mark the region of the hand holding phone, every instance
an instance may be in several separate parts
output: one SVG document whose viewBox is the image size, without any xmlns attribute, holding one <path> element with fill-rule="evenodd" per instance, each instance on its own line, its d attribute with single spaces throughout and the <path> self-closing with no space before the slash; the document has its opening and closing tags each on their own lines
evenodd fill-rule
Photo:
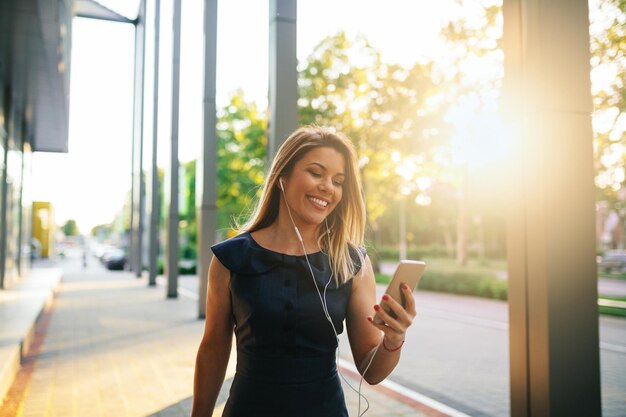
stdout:
<svg viewBox="0 0 626 417">
<path fill-rule="evenodd" d="M 424 271 L 426 265 L 423 261 L 403 260 L 398 266 L 391 281 L 386 289 L 386 293 L 404 307 L 406 309 L 406 303 L 405 298 L 400 286 L 403 282 L 413 291 L 416 287 Z M 383 302 L 381 306 L 387 314 L 395 318 L 397 317 L 394 312 Z M 383 320 L 376 314 L 373 319 L 374 323 L 382 324 Z"/>
</svg>

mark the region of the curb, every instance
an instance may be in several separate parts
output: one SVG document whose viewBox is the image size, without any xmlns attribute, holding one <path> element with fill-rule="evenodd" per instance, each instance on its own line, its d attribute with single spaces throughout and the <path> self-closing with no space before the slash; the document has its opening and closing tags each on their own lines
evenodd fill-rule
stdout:
<svg viewBox="0 0 626 417">
<path fill-rule="evenodd" d="M 367 385 L 371 388 L 430 417 L 470 417 L 470 416 L 417 392 L 411 390 L 386 378 L 385 380 L 376 385 Z M 341 358 L 338 358 L 338 366 L 344 374 L 357 381 L 362 379 L 356 368 L 352 363 Z"/>
<path fill-rule="evenodd" d="M 16 314 L 30 314 L 33 319 L 28 320 L 23 330 L 19 330 L 19 338 L 10 338 L 6 340 L 0 340 L 3 346 L 0 347 L 0 401 L 4 400 L 33 345 L 36 335 L 37 326 L 50 310 L 62 281 L 63 274 L 60 269 L 52 268 L 48 270 L 33 268 L 29 273 L 20 283 L 23 288 L 16 287 L 5 291 L 11 291 L 16 294 L 18 299 L 20 293 L 27 293 L 34 288 L 39 291 L 46 291 L 45 295 L 28 299 L 22 301 L 31 310 L 23 311 L 15 311 Z M 35 283 L 46 276 L 49 281 L 49 286 L 43 288 L 37 284 L 29 289 L 29 284 Z M 1 318 L 8 323 L 12 322 L 11 314 L 16 306 L 11 305 L 7 315 Z M 33 298 L 35 302 L 33 307 Z"/>
</svg>

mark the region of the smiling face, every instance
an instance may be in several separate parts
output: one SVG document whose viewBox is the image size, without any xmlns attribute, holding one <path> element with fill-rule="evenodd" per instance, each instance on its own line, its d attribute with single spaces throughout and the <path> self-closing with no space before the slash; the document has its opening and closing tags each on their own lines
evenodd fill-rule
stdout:
<svg viewBox="0 0 626 417">
<path fill-rule="evenodd" d="M 343 185 L 345 178 L 345 158 L 341 153 L 331 147 L 316 147 L 309 151 L 299 160 L 295 164 L 292 171 L 284 177 L 283 182 L 286 196 L 294 221 L 299 225 L 309 224 L 318 225 L 335 209 L 341 200 L 343 193 Z"/>
</svg>

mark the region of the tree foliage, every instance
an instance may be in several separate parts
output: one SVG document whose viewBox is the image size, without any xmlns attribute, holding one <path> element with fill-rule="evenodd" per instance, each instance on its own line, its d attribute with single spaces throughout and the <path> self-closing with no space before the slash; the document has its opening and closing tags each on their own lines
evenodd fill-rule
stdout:
<svg viewBox="0 0 626 417">
<path fill-rule="evenodd" d="M 626 160 L 626 0 L 595 0 L 590 2 L 591 65 L 593 70 L 591 74 L 594 109 L 594 146 L 597 178 L 596 182 L 599 198 L 609 201 L 623 219 L 626 214 L 626 196 L 623 190 L 626 185 L 626 176 L 624 167 Z"/>
<path fill-rule="evenodd" d="M 62 228 L 61 228 L 65 236 L 75 236 L 79 234 L 79 230 L 76 221 L 73 219 L 69 219 L 63 224 Z"/>
<path fill-rule="evenodd" d="M 624 166 L 626 162 L 626 87 L 626 0 L 592 0 L 590 4 L 591 66 L 592 92 L 594 107 L 593 122 L 597 193 L 599 200 L 606 200 L 622 219 L 626 218 L 626 175 Z M 442 32 L 447 42 L 449 54 L 445 66 L 449 69 L 443 72 L 446 88 L 450 89 L 448 97 L 455 97 L 463 106 L 464 112 L 474 108 L 479 109 L 494 102 L 493 92 L 499 91 L 502 75 L 499 70 L 490 74 L 486 72 L 484 77 L 468 76 L 464 69 L 474 67 L 480 60 L 485 63 L 482 68 L 501 68 L 502 52 L 500 47 L 501 25 L 501 5 L 490 0 L 479 0 L 473 3 L 482 4 L 483 16 L 478 18 L 474 15 L 470 20 L 468 13 L 459 13 L 464 18 L 450 21 Z M 469 193 L 481 197 L 474 199 L 472 212 L 479 213 L 488 207 L 475 207 L 483 200 L 484 193 Z M 487 184 L 494 178 L 484 174 L 481 181 L 473 181 L 474 184 Z M 458 7 L 463 8 L 470 3 L 458 2 Z"/>
<path fill-rule="evenodd" d="M 246 101 L 242 90 L 232 95 L 228 106 L 218 112 L 217 136 L 218 140 L 218 229 L 225 230 L 232 228 L 238 221 L 244 222 L 250 211 L 254 202 L 259 195 L 265 174 L 266 164 L 265 158 L 266 154 L 267 140 L 266 130 L 267 126 L 265 115 L 259 112 L 256 104 Z"/>
<path fill-rule="evenodd" d="M 445 62 L 419 62 L 408 68 L 382 61 L 379 53 L 362 37 L 350 39 L 343 33 L 324 39 L 300 67 L 300 122 L 330 125 L 353 139 L 357 149 L 364 185 L 369 221 L 377 243 L 398 243 L 400 207 L 406 203 L 408 235 L 413 242 L 446 244 L 452 254 L 456 248 L 452 242 L 459 236 L 459 195 L 463 195 L 465 215 L 478 230 L 475 234 L 482 236 L 485 229 L 493 230 L 492 224 L 476 216 L 476 207 L 467 207 L 480 199 L 470 199 L 467 190 L 479 181 L 467 179 L 468 168 L 456 161 L 453 140 L 457 134 L 454 129 L 462 128 L 465 135 L 478 129 L 485 118 L 484 113 L 496 107 L 502 76 L 502 52 L 498 49 L 501 35 L 501 7 L 490 5 L 478 21 L 453 20 L 441 31 L 449 53 Z M 463 126 L 453 125 L 450 115 L 453 111 L 462 112 L 468 122 Z M 493 69 L 487 76 L 468 71 L 478 63 Z M 492 135 L 480 138 L 483 147 L 497 148 L 487 141 Z M 502 236 L 502 226 L 498 225 L 492 235 Z"/>
<path fill-rule="evenodd" d="M 179 233 L 181 242 L 180 249 L 180 257 L 183 259 L 195 259 L 197 255 L 196 245 L 197 239 L 196 200 L 196 161 L 194 160 L 180 164 L 182 189 L 179 192 Z"/>
<path fill-rule="evenodd" d="M 421 176 L 432 175 L 434 156 L 443 139 L 443 122 L 437 112 L 437 96 L 440 90 L 431 77 L 432 63 L 416 64 L 409 68 L 382 62 L 379 51 L 372 47 L 364 37 L 348 39 L 345 33 L 339 33 L 325 39 L 315 47 L 311 55 L 301 65 L 299 82 L 300 92 L 299 107 L 301 124 L 313 123 L 331 126 L 349 136 L 356 146 L 365 192 L 369 221 L 374 230 L 380 229 L 380 220 L 393 203 L 398 201 L 402 188 L 414 183 Z M 403 164 L 404 172 L 398 167 Z"/>
<path fill-rule="evenodd" d="M 91 236 L 95 237 L 99 241 L 103 241 L 112 236 L 114 231 L 113 228 L 113 223 L 103 224 L 97 225 L 93 227 L 90 232 Z"/>
<path fill-rule="evenodd" d="M 502 27 L 502 3 L 491 0 L 479 0 L 472 2 L 456 2 L 456 10 L 451 10 L 451 20 L 443 27 L 441 34 L 445 48 L 445 55 L 436 65 L 437 77 L 441 79 L 445 104 L 445 119 L 451 123 L 450 144 L 443 156 L 447 161 L 447 169 L 437 179 L 437 201 L 446 205 L 437 211 L 436 221 L 441 227 L 449 253 L 455 252 L 459 264 L 464 265 L 467 260 L 469 247 L 473 245 L 480 258 L 484 257 L 490 246 L 502 254 L 504 231 L 501 219 L 502 202 L 498 197 L 502 195 L 498 190 L 504 185 L 494 173 L 501 172 L 504 162 L 507 137 L 499 130 L 499 116 L 498 111 L 503 74 Z"/>
</svg>

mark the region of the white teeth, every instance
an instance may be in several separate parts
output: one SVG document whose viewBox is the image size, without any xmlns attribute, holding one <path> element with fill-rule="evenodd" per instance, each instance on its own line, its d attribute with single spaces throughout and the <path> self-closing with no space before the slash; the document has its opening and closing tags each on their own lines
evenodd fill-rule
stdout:
<svg viewBox="0 0 626 417">
<path fill-rule="evenodd" d="M 323 200 L 311 197 L 308 199 L 317 205 L 324 207 L 326 207 L 328 204 L 329 203 Z"/>
</svg>

